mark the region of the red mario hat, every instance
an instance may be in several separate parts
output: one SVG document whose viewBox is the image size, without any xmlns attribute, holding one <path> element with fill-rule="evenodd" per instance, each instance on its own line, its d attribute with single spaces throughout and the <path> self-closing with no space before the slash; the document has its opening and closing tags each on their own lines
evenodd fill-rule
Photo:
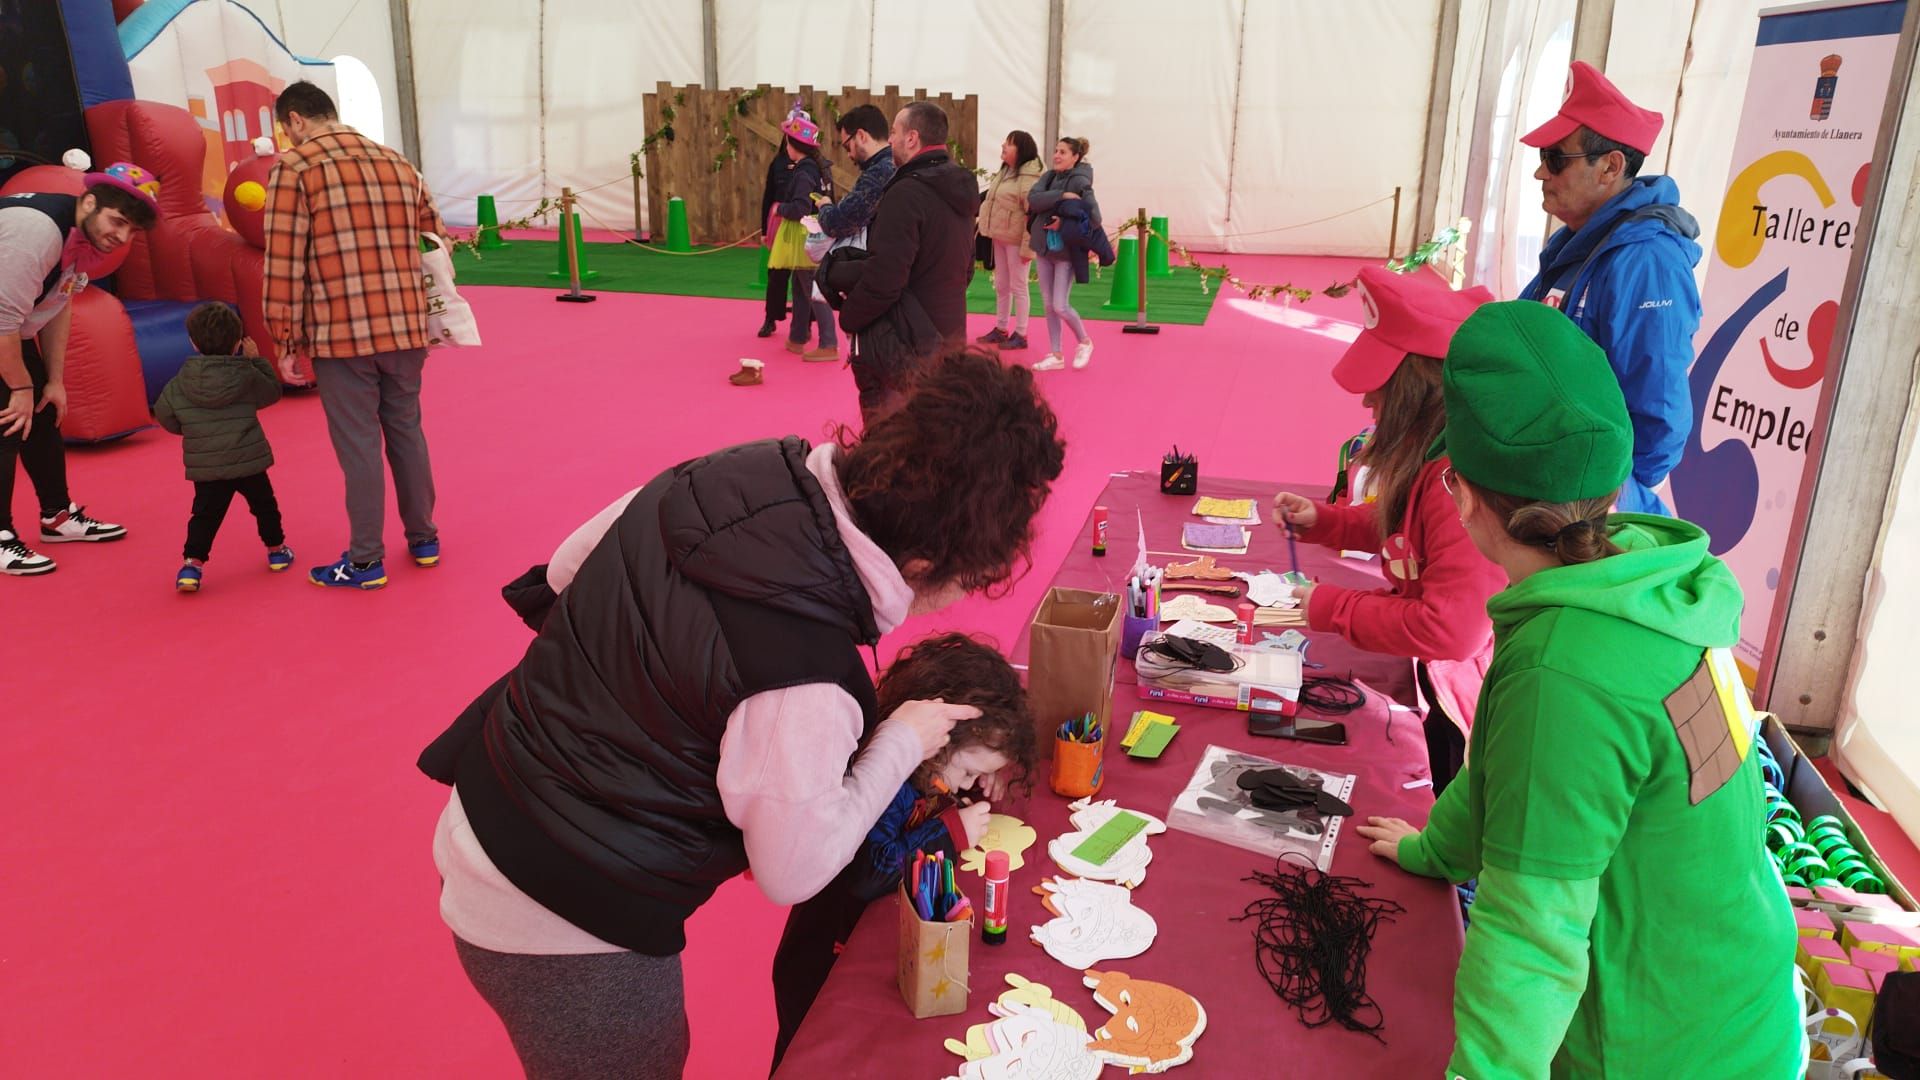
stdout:
<svg viewBox="0 0 1920 1080">
<path fill-rule="evenodd" d="M 1523 144 L 1537 148 L 1553 147 L 1583 126 L 1606 138 L 1646 154 L 1650 153 L 1664 122 L 1662 114 L 1636 106 L 1595 68 L 1583 60 L 1571 64 L 1565 97 L 1557 115 L 1521 138 Z"/>
<path fill-rule="evenodd" d="M 1367 266 L 1360 270 L 1357 289 L 1365 312 L 1365 328 L 1333 368 L 1333 379 L 1345 390 L 1359 395 L 1371 392 L 1386 384 L 1408 353 L 1443 359 L 1453 334 L 1477 307 L 1495 298 L 1487 289 L 1478 286 L 1455 292 L 1429 271 L 1400 274 L 1378 266 Z"/>
</svg>

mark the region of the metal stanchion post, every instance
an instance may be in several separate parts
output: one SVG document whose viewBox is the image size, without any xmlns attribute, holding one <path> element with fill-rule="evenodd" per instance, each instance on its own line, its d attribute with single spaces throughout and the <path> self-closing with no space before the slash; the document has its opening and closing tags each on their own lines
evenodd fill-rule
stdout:
<svg viewBox="0 0 1920 1080">
<path fill-rule="evenodd" d="M 588 303 L 597 300 L 596 295 L 582 294 L 580 286 L 579 254 L 577 246 L 579 241 L 573 212 L 574 196 L 571 188 L 567 187 L 562 190 L 560 206 L 561 216 L 561 238 L 568 266 L 570 287 L 569 291 L 554 298 L 559 302 Z"/>
<path fill-rule="evenodd" d="M 1138 264 L 1138 288 L 1135 323 L 1121 327 L 1123 333 L 1157 335 L 1161 329 L 1157 326 L 1148 324 L 1146 317 L 1147 306 L 1148 274 L 1147 270 L 1150 221 L 1145 207 L 1140 207 L 1136 221 L 1139 236 L 1136 248 Z"/>
</svg>

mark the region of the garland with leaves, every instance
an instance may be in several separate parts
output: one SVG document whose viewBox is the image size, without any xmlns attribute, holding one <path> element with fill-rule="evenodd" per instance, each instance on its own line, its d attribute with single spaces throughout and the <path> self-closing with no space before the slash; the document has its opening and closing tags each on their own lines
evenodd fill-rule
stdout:
<svg viewBox="0 0 1920 1080">
<path fill-rule="evenodd" d="M 548 216 L 559 211 L 559 200 L 543 196 L 535 206 L 524 216 L 493 225 L 479 226 L 470 235 L 449 237 L 453 250 L 465 249 L 477 258 L 483 258 L 480 243 L 482 235 L 487 232 L 529 228 L 536 224 L 545 224 Z"/>
<path fill-rule="evenodd" d="M 639 148 L 630 155 L 630 170 L 633 177 L 645 177 L 641 163 L 645 155 L 651 151 L 656 144 L 662 141 L 672 143 L 676 136 L 674 125 L 677 114 L 675 106 L 685 106 L 684 92 L 675 92 L 670 103 L 662 103 L 660 110 L 661 122 L 659 126 L 644 137 Z"/>
<path fill-rule="evenodd" d="M 1134 217 L 1121 224 L 1115 236 L 1123 236 L 1130 232 L 1143 232 L 1166 243 L 1170 251 L 1188 268 L 1197 271 L 1202 294 L 1208 293 L 1210 284 L 1217 289 L 1223 282 L 1247 295 L 1249 299 L 1263 301 L 1278 296 L 1289 302 L 1311 300 L 1317 291 L 1288 282 L 1283 284 L 1247 283 L 1225 265 L 1211 266 L 1202 263 L 1185 246 L 1158 232 L 1146 218 Z M 1462 234 L 1458 228 L 1450 226 L 1418 246 L 1405 259 L 1389 259 L 1387 268 L 1396 273 L 1409 273 L 1434 261 L 1444 251 L 1458 242 Z M 1357 276 L 1344 282 L 1333 282 L 1316 293 L 1334 299 L 1346 296 L 1357 284 Z"/>
<path fill-rule="evenodd" d="M 767 88 L 755 88 L 736 95 L 727 108 L 722 111 L 721 128 L 721 145 L 712 162 L 711 171 L 717 173 L 738 157 L 739 140 L 733 129 L 733 119 L 737 116 L 746 116 L 752 102 L 768 92 Z"/>
</svg>

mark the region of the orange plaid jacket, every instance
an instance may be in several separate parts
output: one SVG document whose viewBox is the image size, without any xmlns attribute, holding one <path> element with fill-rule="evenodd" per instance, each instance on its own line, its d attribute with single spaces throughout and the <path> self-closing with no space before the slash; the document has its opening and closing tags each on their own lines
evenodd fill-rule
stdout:
<svg viewBox="0 0 1920 1080">
<path fill-rule="evenodd" d="M 396 152 L 347 129 L 319 135 L 285 153 L 270 174 L 264 224 L 266 238 L 264 316 L 282 352 L 318 358 L 344 358 L 426 347 L 430 344 L 419 245 L 421 233 L 445 234 L 445 227 L 417 170 Z"/>
</svg>

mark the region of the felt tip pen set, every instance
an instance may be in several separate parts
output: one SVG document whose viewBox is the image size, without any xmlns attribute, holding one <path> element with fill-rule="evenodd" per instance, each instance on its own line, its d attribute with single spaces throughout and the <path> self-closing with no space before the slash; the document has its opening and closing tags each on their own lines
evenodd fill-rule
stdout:
<svg viewBox="0 0 1920 1080">
<path fill-rule="evenodd" d="M 1089 712 L 1062 724 L 1056 729 L 1049 784 L 1055 793 L 1070 798 L 1090 797 L 1100 790 L 1104 773 L 1105 726 L 1094 714 Z"/>
<path fill-rule="evenodd" d="M 972 916 L 970 902 L 956 887 L 953 863 L 946 859 L 943 852 L 936 852 L 930 856 L 923 853 L 915 853 L 909 880 L 911 898 L 917 915 L 923 922 L 964 922 Z"/>
</svg>

